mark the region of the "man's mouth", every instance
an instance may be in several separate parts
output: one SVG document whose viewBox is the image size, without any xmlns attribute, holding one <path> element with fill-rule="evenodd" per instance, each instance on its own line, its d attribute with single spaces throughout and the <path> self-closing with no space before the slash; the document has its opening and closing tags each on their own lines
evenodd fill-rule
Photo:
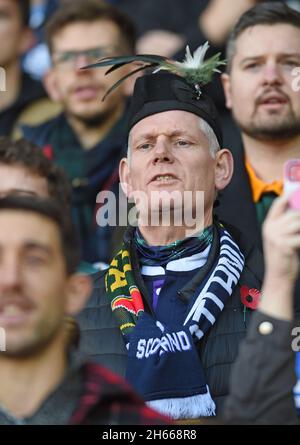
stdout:
<svg viewBox="0 0 300 445">
<path fill-rule="evenodd" d="M 21 324 L 24 322 L 30 313 L 32 308 L 31 305 L 20 302 L 15 302 L 8 302 L 0 304 L 0 327 L 4 328 L 9 326 Z"/>
<path fill-rule="evenodd" d="M 271 109 L 275 109 L 279 108 L 288 103 L 287 99 L 284 95 L 276 93 L 272 93 L 274 94 L 268 94 L 264 96 L 258 101 L 258 105 L 267 108 Z"/>
<path fill-rule="evenodd" d="M 82 87 L 75 88 L 73 91 L 74 95 L 79 99 L 85 101 L 86 101 L 94 99 L 99 98 L 99 88 L 98 88 L 94 86 L 80 86 Z"/>
<path fill-rule="evenodd" d="M 158 174 L 160 175 L 155 175 L 151 180 L 150 182 L 166 183 L 173 182 L 179 179 L 175 176 L 171 174 Z"/>
</svg>

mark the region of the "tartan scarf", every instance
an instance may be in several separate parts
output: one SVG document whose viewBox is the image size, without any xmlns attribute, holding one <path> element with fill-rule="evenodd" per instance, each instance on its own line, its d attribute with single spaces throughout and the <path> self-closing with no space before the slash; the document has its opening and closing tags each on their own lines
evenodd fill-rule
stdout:
<svg viewBox="0 0 300 445">
<path fill-rule="evenodd" d="M 191 256 L 202 251 L 211 244 L 213 236 L 213 226 L 211 226 L 204 229 L 204 230 L 200 235 L 187 238 L 183 240 L 176 241 L 166 246 L 149 246 L 144 239 L 138 228 L 136 229 L 134 238 L 136 247 L 139 254 L 139 260 L 141 264 L 145 265 L 165 267 L 170 261 L 178 260 L 182 258 Z"/>
<path fill-rule="evenodd" d="M 151 314 L 145 313 L 142 295 L 134 280 L 129 250 L 124 245 L 113 260 L 105 277 L 106 291 L 110 301 L 112 310 L 117 320 L 128 351 L 128 360 L 126 378 L 151 407 L 164 414 L 176 419 L 188 419 L 215 415 L 215 405 L 211 397 L 204 372 L 196 346 L 212 326 L 220 314 L 238 282 L 244 266 L 244 257 L 239 248 L 230 235 L 220 224 L 218 230 L 220 237 L 220 250 L 215 261 L 214 265 L 200 291 L 198 290 L 187 306 L 185 318 L 179 323 L 164 325 Z"/>
</svg>

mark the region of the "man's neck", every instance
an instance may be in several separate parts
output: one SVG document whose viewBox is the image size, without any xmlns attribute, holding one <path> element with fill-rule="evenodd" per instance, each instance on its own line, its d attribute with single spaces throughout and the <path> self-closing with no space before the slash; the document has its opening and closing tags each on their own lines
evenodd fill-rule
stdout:
<svg viewBox="0 0 300 445">
<path fill-rule="evenodd" d="M 269 183 L 283 178 L 283 165 L 288 159 L 300 157 L 300 137 L 285 141 L 278 141 L 278 139 L 273 141 L 260 141 L 243 134 L 243 143 L 247 159 L 253 168 L 258 177 L 265 182 Z"/>
<path fill-rule="evenodd" d="M 139 225 L 139 229 L 143 237 L 149 246 L 165 246 L 171 244 L 176 241 L 183 240 L 192 235 L 201 233 L 204 229 L 212 224 L 212 214 L 211 212 L 204 217 L 204 224 L 197 224 L 197 226 L 192 227 L 188 227 L 184 225 L 180 226 L 155 226 L 157 227 L 143 225 Z"/>
<path fill-rule="evenodd" d="M 87 125 L 81 120 L 73 116 L 67 116 L 68 121 L 73 130 L 80 142 L 82 146 L 86 151 L 92 148 L 104 139 L 109 132 L 119 119 L 124 111 L 124 106 L 122 105 L 112 113 L 108 119 L 102 123 L 91 127 Z"/>
<path fill-rule="evenodd" d="M 42 403 L 47 397 L 58 385 L 62 381 L 67 365 L 67 361 L 63 337 L 62 337 L 43 350 L 38 356 L 25 358 L 10 358 L 4 355 L 0 354 L 0 405 L 12 415 L 17 418 L 31 417 L 38 410 Z"/>
<path fill-rule="evenodd" d="M 6 109 L 10 106 L 16 101 L 21 89 L 22 75 L 18 61 L 6 67 L 3 67 L 5 71 L 6 85 L 6 91 L 0 91 L 0 112 Z"/>
</svg>

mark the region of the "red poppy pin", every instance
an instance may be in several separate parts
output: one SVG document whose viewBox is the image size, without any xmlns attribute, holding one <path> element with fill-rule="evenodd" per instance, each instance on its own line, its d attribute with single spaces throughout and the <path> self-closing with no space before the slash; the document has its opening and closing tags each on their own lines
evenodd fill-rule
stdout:
<svg viewBox="0 0 300 445">
<path fill-rule="evenodd" d="M 48 158 L 50 160 L 54 159 L 53 158 L 53 150 L 51 145 L 47 145 L 43 147 L 43 152 L 46 158 Z"/>
<path fill-rule="evenodd" d="M 259 290 L 253 288 L 249 289 L 249 287 L 245 285 L 243 285 L 240 290 L 241 297 L 241 301 L 245 307 L 254 310 L 256 310 L 260 301 L 261 293 Z"/>
</svg>

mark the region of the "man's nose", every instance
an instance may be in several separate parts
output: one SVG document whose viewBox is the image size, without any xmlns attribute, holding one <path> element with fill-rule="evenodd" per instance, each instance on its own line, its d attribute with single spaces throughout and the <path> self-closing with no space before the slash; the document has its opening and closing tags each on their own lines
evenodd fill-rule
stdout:
<svg viewBox="0 0 300 445">
<path fill-rule="evenodd" d="M 80 54 L 77 54 L 74 60 L 74 67 L 77 72 L 84 73 L 88 71 L 87 69 L 83 70 L 81 68 L 90 64 L 90 60 L 88 56 L 87 55 L 83 53 L 78 53 Z"/>
<path fill-rule="evenodd" d="M 278 63 L 272 62 L 267 64 L 266 65 L 263 72 L 264 79 L 264 83 L 271 84 L 278 84 L 278 85 L 283 83 L 281 67 L 277 64 Z"/>
<path fill-rule="evenodd" d="M 172 144 L 164 137 L 158 137 L 156 141 L 156 143 L 154 151 L 154 157 L 153 161 L 156 162 L 173 162 L 174 157 L 173 155 L 172 148 Z"/>
<path fill-rule="evenodd" d="M 8 255 L 4 258 L 1 258 L 0 263 L 0 286 L 1 290 L 6 290 L 11 288 L 15 288 L 19 286 L 21 278 L 21 272 L 20 263 L 17 257 L 13 255 Z"/>
</svg>

